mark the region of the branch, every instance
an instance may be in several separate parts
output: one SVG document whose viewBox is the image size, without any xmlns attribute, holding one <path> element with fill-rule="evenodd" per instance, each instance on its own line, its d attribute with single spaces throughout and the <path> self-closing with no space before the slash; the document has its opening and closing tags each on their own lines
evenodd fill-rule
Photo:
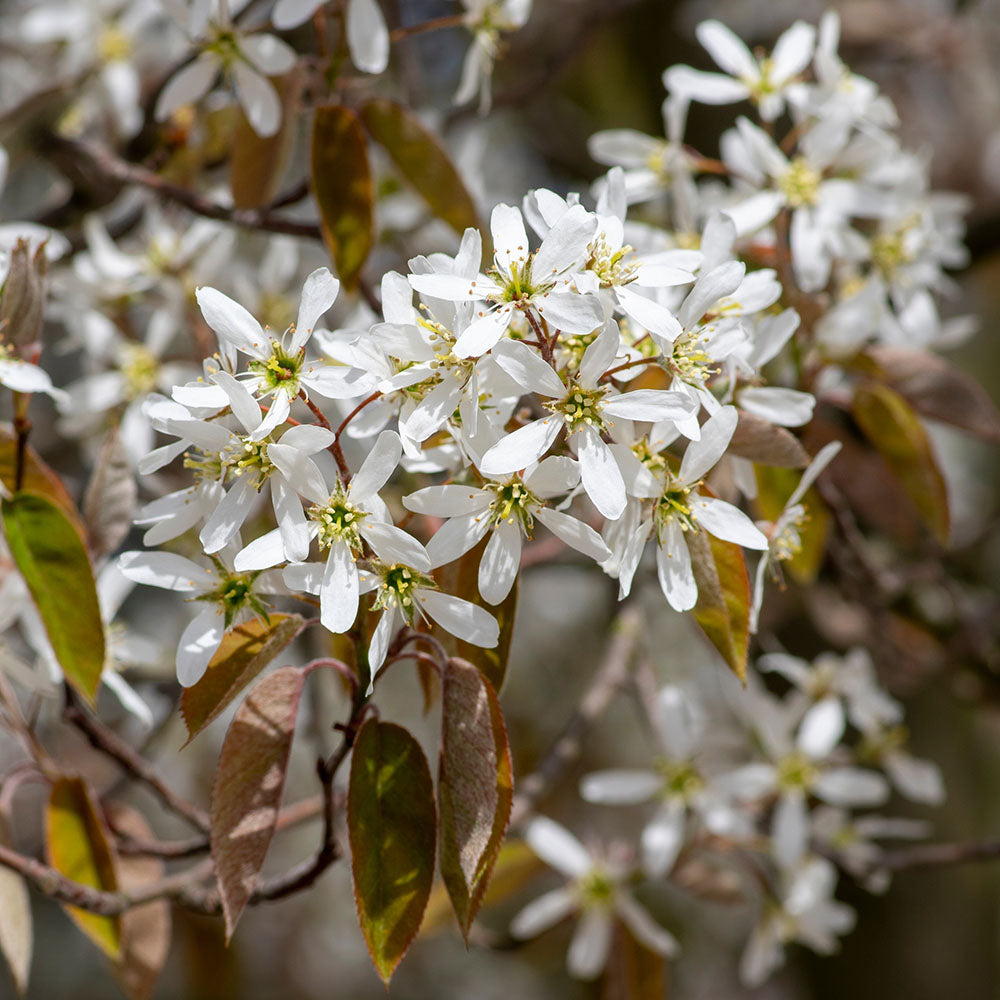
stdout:
<svg viewBox="0 0 1000 1000">
<path fill-rule="evenodd" d="M 617 691 L 626 680 L 632 655 L 640 634 L 640 614 L 636 605 L 626 605 L 612 624 L 610 641 L 604 659 L 583 695 L 576 710 L 553 745 L 534 772 L 522 779 L 512 807 L 510 823 L 514 827 L 533 809 L 539 798 L 555 784 L 569 765 L 580 756 L 586 734 L 591 726 L 605 711 Z"/>
<path fill-rule="evenodd" d="M 920 845 L 887 852 L 875 867 L 891 871 L 900 871 L 919 868 L 937 867 L 974 862 L 996 860 L 1000 859 L 1000 840 L 983 841 L 985 842 L 932 844 Z"/>
</svg>

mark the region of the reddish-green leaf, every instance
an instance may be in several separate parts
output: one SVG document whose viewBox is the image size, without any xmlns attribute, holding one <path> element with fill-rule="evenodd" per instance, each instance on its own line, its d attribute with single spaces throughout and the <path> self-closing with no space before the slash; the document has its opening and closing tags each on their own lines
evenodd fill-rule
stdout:
<svg viewBox="0 0 1000 1000">
<path fill-rule="evenodd" d="M 236 712 L 223 743 L 213 789 L 210 839 L 228 938 L 232 935 L 236 923 L 252 892 L 275 830 L 302 689 L 306 673 L 295 667 L 282 667 L 258 682 Z"/>
<path fill-rule="evenodd" d="M 478 226 L 476 206 L 461 177 L 438 140 L 410 110 L 394 102 L 383 99 L 373 99 L 361 107 L 362 120 L 370 135 L 385 148 L 400 171 L 427 202 L 435 216 L 449 224 L 457 233 L 462 234 L 466 228 Z"/>
<path fill-rule="evenodd" d="M 822 562 L 831 525 L 831 516 L 815 485 L 808 490 L 801 501 L 807 511 L 807 518 L 798 529 L 802 549 L 782 564 L 799 583 L 811 583 L 817 575 Z M 756 502 L 761 518 L 774 522 L 780 515 L 786 503 L 801 479 L 801 474 L 794 470 L 757 465 L 755 469 L 758 492 Z"/>
<path fill-rule="evenodd" d="M 515 583 L 507 597 L 498 606 L 490 605 L 480 596 L 478 584 L 478 570 L 481 559 L 489 540 L 489 535 L 459 559 L 435 571 L 435 578 L 443 591 L 460 597 L 484 608 L 496 618 L 500 629 L 497 647 L 485 649 L 456 638 L 442 628 L 434 626 L 432 633 L 450 654 L 471 663 L 481 671 L 497 692 L 501 690 L 507 670 L 514 628 L 519 580 Z"/>
<path fill-rule="evenodd" d="M 170 903 L 162 898 L 128 910 L 122 916 L 121 955 L 116 964 L 116 977 L 124 993 L 132 1000 L 150 1000 L 168 954 L 171 935 L 171 918 Z M 151 856 L 131 855 L 118 858 L 118 876 L 121 889 L 128 891 L 159 881 L 166 872 L 163 860 Z M 112 830 L 138 840 L 153 840 L 153 832 L 143 816 L 136 809 L 114 801 L 105 805 L 105 813 Z"/>
<path fill-rule="evenodd" d="M 24 455 L 25 463 L 22 486 L 23 491 L 45 496 L 64 512 L 83 535 L 84 531 L 81 519 L 74 502 L 58 474 L 45 463 L 31 446 L 27 444 Z M 16 473 L 17 451 L 16 438 L 9 426 L 0 426 L 0 480 L 9 493 L 16 493 Z"/>
<path fill-rule="evenodd" d="M 271 614 L 269 624 L 257 619 L 235 626 L 226 632 L 218 650 L 211 660 L 204 676 L 194 685 L 182 691 L 180 708 L 189 734 L 188 743 L 224 710 L 233 700 L 296 636 L 303 627 L 304 621 L 300 615 Z"/>
<path fill-rule="evenodd" d="M 8 965 L 18 994 L 23 996 L 27 988 L 33 945 L 33 928 L 28 890 L 23 878 L 15 870 L 0 866 L 0 948 Z M 0 813 L 0 843 L 11 845 L 6 818 Z"/>
<path fill-rule="evenodd" d="M 436 820 L 433 785 L 429 767 L 420 745 L 407 730 L 395 724 L 369 719 L 358 733 L 353 752 L 349 786 L 347 815 L 355 896 L 361 926 L 376 970 L 386 984 L 418 931 L 432 886 L 436 843 Z"/>
<path fill-rule="evenodd" d="M 764 465 L 792 468 L 803 468 L 808 464 L 809 456 L 797 438 L 787 430 L 746 412 L 740 411 L 738 424 L 727 450 L 736 455 Z"/>
<path fill-rule="evenodd" d="M 601 1000 L 662 1000 L 664 994 L 666 962 L 662 956 L 641 944 L 622 922 L 616 921 L 608 963 L 602 981 Z"/>
<path fill-rule="evenodd" d="M 265 137 L 257 135 L 242 110 L 238 110 L 230 156 L 230 186 L 234 206 L 239 209 L 252 209 L 266 204 L 274 198 L 296 133 L 298 100 L 301 89 L 301 75 L 295 71 L 271 80 L 281 98 L 282 109 L 280 126 L 275 134 Z"/>
<path fill-rule="evenodd" d="M 698 600 L 693 612 L 696 621 L 741 681 L 745 681 L 749 636 L 750 586 L 744 555 L 740 546 L 716 538 L 704 531 L 687 535 L 694 574 L 698 587 Z"/>
<path fill-rule="evenodd" d="M 52 784 L 46 815 L 46 847 L 49 864 L 63 875 L 77 882 L 100 890 L 113 892 L 118 890 L 117 861 L 111 845 L 110 837 L 91 791 L 82 778 L 59 778 Z M 121 954 L 121 916 L 103 916 L 65 904 L 66 912 L 89 938 L 114 960 Z"/>
<path fill-rule="evenodd" d="M 502 845 L 510 815 L 513 796 L 512 766 L 504 721 L 497 696 L 490 682 L 474 665 L 459 659 L 450 659 L 444 670 L 442 690 L 442 728 L 438 788 L 440 823 L 439 847 L 441 872 L 464 938 L 478 910 Z"/>
<path fill-rule="evenodd" d="M 92 567 L 81 537 L 64 512 L 45 496 L 23 492 L 2 503 L 2 517 L 11 554 L 30 592 L 56 657 L 67 679 L 90 703 L 94 701 L 105 659 L 105 635 Z"/>
<path fill-rule="evenodd" d="M 940 543 L 945 544 L 948 538 L 950 521 L 946 487 L 925 429 L 909 404 L 899 393 L 885 385 L 872 382 L 857 386 L 851 412 L 867 438 L 882 456 L 913 502 L 922 518 Z"/>
<path fill-rule="evenodd" d="M 316 109 L 313 123 L 311 161 L 311 183 L 319 210 L 323 237 L 334 260 L 339 277 L 347 289 L 356 288 L 362 268 L 374 243 L 373 208 L 373 188 L 364 133 L 359 120 L 353 112 L 339 105 L 326 105 Z"/>
<path fill-rule="evenodd" d="M 856 359 L 857 367 L 885 382 L 903 396 L 916 412 L 923 416 L 949 424 L 991 441 L 1000 441 L 1000 412 L 982 386 L 970 375 L 956 368 L 942 357 L 920 350 L 898 347 L 871 347 Z"/>
<path fill-rule="evenodd" d="M 137 495 L 137 487 L 130 460 L 121 440 L 121 434 L 114 428 L 104 439 L 84 497 L 83 511 L 90 550 L 96 561 L 112 553 L 127 536 L 132 523 Z"/>
</svg>

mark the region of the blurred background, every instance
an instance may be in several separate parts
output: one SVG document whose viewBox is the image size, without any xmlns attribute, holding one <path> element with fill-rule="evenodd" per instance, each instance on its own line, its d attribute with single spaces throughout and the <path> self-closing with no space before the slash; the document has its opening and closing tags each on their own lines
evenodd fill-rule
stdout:
<svg viewBox="0 0 1000 1000">
<path fill-rule="evenodd" d="M 530 22 L 510 40 L 498 64 L 489 123 L 450 105 L 468 36 L 452 29 L 414 36 L 395 49 L 399 82 L 413 106 L 436 105 L 441 130 L 484 204 L 518 199 L 526 189 L 584 190 L 601 170 L 587 155 L 587 138 L 601 128 L 630 127 L 661 136 L 662 69 L 678 61 L 709 69 L 709 59 L 694 40 L 693 27 L 707 16 L 721 19 L 751 44 L 768 45 L 796 17 L 815 22 L 828 4 L 787 0 L 536 0 Z M 858 910 L 858 926 L 831 959 L 792 947 L 786 968 L 759 990 L 746 991 L 736 979 L 736 962 L 754 915 L 747 907 L 723 902 L 693 904 L 678 892 L 644 900 L 682 942 L 683 954 L 669 972 L 669 994 L 687 1000 L 751 997 L 772 1000 L 1000 998 L 1000 861 L 900 873 L 884 897 L 843 886 L 839 895 Z M 842 17 L 841 56 L 854 71 L 875 80 L 898 106 L 903 143 L 932 157 L 934 186 L 968 193 L 971 261 L 944 313 L 979 315 L 981 332 L 950 357 L 1000 397 L 1000 0 L 851 0 L 833 5 Z M 936 840 L 974 841 L 1000 837 L 1000 707 L 998 466 L 996 450 L 938 426 L 933 430 L 954 505 L 953 562 L 984 625 L 971 650 L 912 633 L 898 662 L 880 664 L 891 691 L 905 702 L 914 753 L 939 761 L 949 793 L 944 808 L 906 812 L 933 822 Z M 222 922 L 174 911 L 175 940 L 156 997 L 195 1000 L 299 1000 L 382 997 L 386 992 L 371 969 L 356 920 L 347 865 L 338 864 L 309 893 L 247 911 L 229 948 L 224 945 Z M 525 573 L 513 656 L 502 698 L 519 776 L 529 772 L 562 726 L 597 663 L 613 613 L 615 586 L 598 574 L 547 565 Z M 563 970 L 570 929 L 566 924 L 517 949 L 494 950 L 474 941 L 469 951 L 444 920 L 440 929 L 426 929 L 394 976 L 389 995 L 400 1000 L 598 997 L 602 987 L 574 982 Z M 35 896 L 37 924 L 30 997 L 102 998 L 118 995 L 105 963 L 56 906 Z M 649 744 L 625 692 L 590 735 L 583 758 L 542 808 L 579 833 L 614 833 L 619 811 L 584 806 L 574 794 L 578 776 L 598 766 L 647 760 Z M 715 669 L 722 685 L 730 680 L 691 624 L 659 603 L 648 608 L 656 629 L 644 642 L 659 680 Z M 184 733 L 177 718 L 158 732 L 154 748 L 163 769 L 201 801 L 207 801 L 224 724 L 220 722 L 180 754 Z M 432 747 L 438 717 L 424 714 L 417 681 L 401 671 L 389 687 L 385 715 L 413 727 Z M 518 892 L 482 912 L 483 938 L 501 941 L 509 916 L 551 883 L 539 868 Z M 688 143 L 711 155 L 732 110 L 697 106 L 689 117 Z M 266 870 L 278 871 L 312 851 L 318 831 L 307 825 L 276 840 Z M 405 25 L 455 12 L 454 3 L 392 0 L 386 10 Z M 325 733 L 324 720 L 343 716 L 341 696 L 332 682 L 316 696 L 305 724 Z M 311 759 L 295 760 L 286 799 L 313 791 Z M 780 604 L 777 626 L 792 627 L 807 611 L 792 587 Z M 162 608 L 134 603 L 132 617 L 153 624 Z M 875 640 L 847 621 L 842 644 Z M 91 775 L 101 788 L 117 779 L 111 767 Z M 137 791 L 135 803 L 156 816 L 156 805 Z M 5 972 L 0 974 L 0 996 L 14 994 Z M 165 817 L 157 832 L 181 836 Z"/>
</svg>

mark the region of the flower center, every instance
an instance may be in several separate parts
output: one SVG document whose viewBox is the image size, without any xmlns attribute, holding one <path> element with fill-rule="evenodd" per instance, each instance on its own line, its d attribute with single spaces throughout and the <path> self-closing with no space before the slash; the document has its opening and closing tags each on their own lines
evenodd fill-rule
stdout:
<svg viewBox="0 0 1000 1000">
<path fill-rule="evenodd" d="M 808 518 L 804 505 L 798 504 L 784 512 L 780 529 L 771 540 L 771 550 L 775 559 L 779 561 L 787 561 L 798 555 L 803 549 L 801 530 Z"/>
<path fill-rule="evenodd" d="M 449 373 L 462 382 L 467 381 L 475 367 L 475 358 L 457 358 L 453 352 L 456 339 L 452 332 L 436 320 L 420 318 L 417 323 L 428 332 L 432 348 L 435 353 L 431 368 L 440 375 Z"/>
<path fill-rule="evenodd" d="M 119 369 L 125 381 L 127 394 L 131 400 L 147 394 L 155 388 L 159 366 L 157 359 L 145 346 L 134 344 L 128 344 L 125 349 L 125 358 Z"/>
<path fill-rule="evenodd" d="M 197 449 L 184 453 L 183 467 L 191 470 L 196 481 L 217 481 L 223 476 L 223 458 L 217 453 L 210 454 Z"/>
<path fill-rule="evenodd" d="M 680 525 L 682 531 L 696 533 L 698 528 L 690 499 L 694 486 L 684 487 L 673 484 L 666 489 L 657 502 L 654 512 L 657 522 L 658 531 L 662 531 L 670 522 L 677 521 Z"/>
<path fill-rule="evenodd" d="M 805 754 L 797 751 L 783 758 L 777 766 L 777 780 L 779 788 L 785 791 L 799 790 L 806 791 L 813 786 L 819 775 L 817 768 Z"/>
<path fill-rule="evenodd" d="M 229 572 L 219 560 L 212 559 L 220 573 L 220 584 L 215 590 L 200 596 L 196 600 L 217 603 L 223 611 L 225 618 L 225 625 L 227 629 L 234 623 L 241 612 L 248 608 L 267 620 L 268 616 L 267 608 L 252 589 L 259 572 L 239 574 Z"/>
<path fill-rule="evenodd" d="M 314 505 L 307 510 L 307 516 L 318 523 L 318 541 L 321 550 L 325 550 L 336 542 L 343 541 L 357 554 L 362 553 L 362 543 L 359 531 L 360 524 L 370 514 L 349 502 L 346 490 L 339 483 L 325 505 Z"/>
<path fill-rule="evenodd" d="M 591 427 L 599 432 L 603 430 L 604 424 L 600 411 L 600 405 L 607 392 L 607 388 L 587 389 L 575 386 L 564 400 L 544 404 L 547 409 L 563 414 L 566 421 L 568 431 L 571 433 L 585 426 Z"/>
<path fill-rule="evenodd" d="M 903 264 L 908 262 L 909 256 L 905 247 L 905 233 L 901 231 L 887 233 L 880 233 L 871 240 L 871 256 L 873 265 L 887 278 L 891 277 Z"/>
<path fill-rule="evenodd" d="M 804 157 L 797 157 L 791 162 L 786 170 L 778 180 L 778 188 L 785 195 L 788 205 L 793 208 L 815 204 L 818 196 L 818 190 L 822 177 L 821 173 L 813 168 Z"/>
<path fill-rule="evenodd" d="M 687 761 L 660 760 L 656 764 L 656 768 L 663 777 L 664 781 L 663 793 L 669 797 L 679 797 L 685 800 L 689 799 L 704 787 L 704 781 L 701 776 L 691 763 Z"/>
<path fill-rule="evenodd" d="M 648 439 L 644 437 L 632 446 L 633 453 L 642 465 L 655 474 L 664 474 L 670 469 L 665 457 L 660 453 L 652 451 L 649 445 Z"/>
<path fill-rule="evenodd" d="M 602 287 L 622 286 L 634 281 L 638 276 L 639 264 L 633 260 L 626 260 L 629 256 L 634 254 L 634 249 L 627 244 L 615 251 L 610 247 L 605 234 L 601 233 L 589 246 L 589 258 L 585 267 L 597 275 Z"/>
<path fill-rule="evenodd" d="M 614 899 L 616 886 L 614 882 L 605 871 L 599 868 L 595 868 L 581 877 L 578 881 L 576 887 L 579 894 L 582 906 L 586 908 L 607 907 L 611 905 Z"/>
<path fill-rule="evenodd" d="M 494 525 L 506 520 L 510 524 L 520 523 L 525 534 L 530 538 L 533 528 L 532 506 L 540 506 L 541 502 L 528 490 L 519 477 L 516 477 L 505 484 L 487 483 L 485 488 L 495 494 L 495 498 L 491 503 L 489 509 Z"/>
<path fill-rule="evenodd" d="M 718 373 L 720 369 L 711 367 L 711 359 L 707 351 L 708 339 L 703 327 L 695 330 L 683 331 L 672 343 L 670 356 L 667 360 L 667 366 L 683 381 L 701 387 L 709 377 Z"/>
<path fill-rule="evenodd" d="M 380 570 L 382 580 L 375 597 L 372 610 L 398 608 L 410 623 L 414 622 L 416 611 L 414 592 L 418 587 L 436 589 L 436 584 L 432 579 L 404 565 L 394 564 Z"/>
<path fill-rule="evenodd" d="M 255 488 L 258 492 L 275 467 L 268 457 L 268 442 L 254 440 L 249 436 L 245 436 L 228 446 L 220 457 L 222 466 L 236 478 L 247 473 L 256 476 Z"/>
<path fill-rule="evenodd" d="M 304 359 L 305 352 L 303 348 L 293 355 L 288 353 L 278 341 L 271 339 L 272 354 L 267 360 L 252 360 L 249 364 L 249 369 L 255 374 L 261 377 L 265 385 L 265 394 L 275 393 L 279 391 L 285 392 L 291 398 L 297 397 L 299 390 L 299 375 Z"/>
<path fill-rule="evenodd" d="M 105 63 L 116 61 L 122 61 L 128 59 L 132 53 L 132 44 L 129 35 L 117 25 L 112 24 L 103 29 L 100 33 L 97 42 L 97 51 L 100 62 Z"/>
</svg>

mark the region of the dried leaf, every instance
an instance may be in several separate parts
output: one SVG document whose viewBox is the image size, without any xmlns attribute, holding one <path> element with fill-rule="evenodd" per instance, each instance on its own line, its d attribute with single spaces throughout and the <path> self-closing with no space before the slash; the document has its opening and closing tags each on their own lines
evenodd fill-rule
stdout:
<svg viewBox="0 0 1000 1000">
<path fill-rule="evenodd" d="M 730 667 L 741 681 L 745 681 L 749 636 L 750 587 L 743 550 L 738 545 L 720 540 L 703 531 L 687 535 L 694 574 L 698 587 L 698 600 L 693 613 L 697 622 Z"/>
<path fill-rule="evenodd" d="M 373 99 L 361 107 L 361 118 L 370 135 L 385 148 L 400 171 L 427 202 L 435 216 L 443 220 L 461 235 L 466 228 L 478 226 L 476 206 L 462 179 L 442 145 L 410 110 L 394 102 L 383 99 Z"/>
<path fill-rule="evenodd" d="M 132 1000 L 151 1000 L 158 979 L 167 958 L 171 937 L 171 918 L 170 903 L 166 900 L 157 900 L 128 910 L 122 916 L 122 954 L 116 965 L 116 976 L 123 991 Z M 145 856 L 118 857 L 118 877 L 121 888 L 126 891 L 150 884 L 162 878 L 165 872 L 165 864 L 161 859 Z M 105 813 L 111 827 L 116 831 L 138 840 L 152 840 L 152 830 L 139 812 L 121 803 L 113 802 L 105 805 Z"/>
<path fill-rule="evenodd" d="M 215 719 L 252 680 L 289 645 L 302 629 L 304 621 L 300 615 L 271 614 L 269 623 L 256 619 L 233 627 L 225 634 L 218 650 L 211 660 L 204 676 L 194 685 L 182 691 L 180 707 L 189 735 L 185 745 Z"/>
<path fill-rule="evenodd" d="M 513 796 L 512 766 L 504 721 L 497 696 L 490 682 L 474 665 L 459 659 L 450 659 L 443 674 L 442 727 L 438 788 L 440 824 L 440 868 L 463 935 L 467 940 L 469 928 L 479 908 L 502 845 L 510 815 Z"/>
<path fill-rule="evenodd" d="M 277 132 L 264 138 L 254 131 L 242 110 L 238 110 L 229 162 L 230 172 L 230 188 L 236 209 L 253 209 L 269 203 L 275 196 L 293 143 L 298 118 L 295 112 L 298 105 L 302 82 L 301 74 L 295 70 L 290 73 L 270 79 L 282 100 L 281 123 Z"/>
<path fill-rule="evenodd" d="M 114 551 L 128 534 L 133 519 L 137 495 L 137 486 L 130 462 L 117 429 L 112 429 L 104 439 L 84 497 L 83 512 L 91 552 L 94 559 L 98 560 Z"/>
<path fill-rule="evenodd" d="M 33 928 L 29 895 L 24 879 L 12 869 L 0 865 L 0 948 L 8 965 L 17 993 L 23 996 L 27 989 L 33 946 Z M 11 843 L 6 819 L 0 815 L 0 843 L 7 845 Z"/>
<path fill-rule="evenodd" d="M 946 544 L 949 533 L 949 511 L 946 487 L 925 429 L 909 404 L 899 393 L 885 385 L 872 382 L 857 386 L 851 412 L 867 438 L 883 457 L 915 505 L 921 517 L 941 544 Z"/>
<path fill-rule="evenodd" d="M 46 812 L 46 848 L 49 864 L 60 873 L 77 882 L 100 890 L 113 892 L 118 890 L 117 860 L 112 847 L 109 833 L 99 812 L 92 792 L 82 779 L 63 777 L 53 783 Z M 121 952 L 122 930 L 121 917 L 99 915 L 65 904 L 65 910 L 83 932 L 111 958 L 117 960 Z"/>
<path fill-rule="evenodd" d="M 0 504 L 8 544 L 13 558 L 30 592 L 56 657 L 68 681 L 93 705 L 105 658 L 105 635 L 92 567 L 79 533 L 61 509 L 44 496 L 23 492 Z"/>
<path fill-rule="evenodd" d="M 362 726 L 354 745 L 349 784 L 347 815 L 356 903 L 360 922 L 375 968 L 386 985 L 419 929 L 433 882 L 436 840 L 436 820 L 433 785 L 429 767 L 419 744 L 405 728 L 371 718 Z"/>
<path fill-rule="evenodd" d="M 305 674 L 297 667 L 281 667 L 257 683 L 236 712 L 223 743 L 212 794 L 210 839 L 228 940 L 252 892 L 275 830 Z"/>
<path fill-rule="evenodd" d="M 740 411 L 738 423 L 728 448 L 731 453 L 763 465 L 790 468 L 803 468 L 809 463 L 809 456 L 797 438 L 785 428 L 777 426 L 750 413 Z"/>
<path fill-rule="evenodd" d="M 479 564 L 489 540 L 489 535 L 459 559 L 434 571 L 435 578 L 442 590 L 460 597 L 486 609 L 496 618 L 500 629 L 497 647 L 485 649 L 456 638 L 441 627 L 433 626 L 432 633 L 442 644 L 449 654 L 472 663 L 482 672 L 497 692 L 501 690 L 506 675 L 514 629 L 519 583 L 518 579 L 505 599 L 498 606 L 490 605 L 480 596 L 478 582 Z"/>
<path fill-rule="evenodd" d="M 1000 412 L 979 382 L 941 357 L 924 351 L 898 347 L 870 347 L 858 360 L 858 367 L 886 383 L 902 395 L 920 415 L 961 428 L 987 440 L 1000 441 Z"/>
<path fill-rule="evenodd" d="M 347 290 L 356 287 L 364 264 L 374 243 L 373 204 L 373 189 L 365 138 L 359 119 L 352 111 L 337 105 L 326 105 L 316 109 L 313 123 L 311 161 L 311 183 L 320 213 L 322 234 L 335 263 L 339 277 Z"/>
</svg>

